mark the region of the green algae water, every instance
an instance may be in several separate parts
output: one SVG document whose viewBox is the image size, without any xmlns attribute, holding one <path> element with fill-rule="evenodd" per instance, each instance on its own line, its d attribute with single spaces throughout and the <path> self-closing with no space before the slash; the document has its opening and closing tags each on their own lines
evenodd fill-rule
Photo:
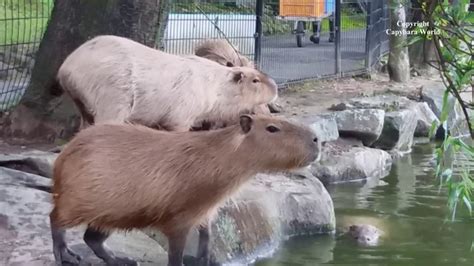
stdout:
<svg viewBox="0 0 474 266">
<path fill-rule="evenodd" d="M 413 152 L 394 162 L 391 172 L 387 177 L 360 183 L 349 183 L 327 187 L 334 202 L 338 232 L 329 236 L 295 237 L 284 243 L 272 258 L 256 261 L 255 266 L 365 265 L 474 265 L 474 221 L 464 209 L 459 208 L 454 222 L 450 221 L 450 213 L 447 206 L 446 190 L 441 190 L 433 175 L 434 167 L 432 161 L 433 145 L 418 145 L 413 148 Z M 376 226 L 384 231 L 385 235 L 381 237 L 378 245 L 373 247 L 361 247 L 340 234 L 344 227 L 356 223 L 366 223 Z"/>
</svg>

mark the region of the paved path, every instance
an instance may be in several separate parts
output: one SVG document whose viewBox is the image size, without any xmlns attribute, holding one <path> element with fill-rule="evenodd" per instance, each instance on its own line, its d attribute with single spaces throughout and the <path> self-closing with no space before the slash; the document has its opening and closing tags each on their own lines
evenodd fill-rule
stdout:
<svg viewBox="0 0 474 266">
<path fill-rule="evenodd" d="M 295 80 L 330 75 L 335 73 L 335 44 L 328 42 L 328 33 L 321 34 L 320 44 L 315 44 L 309 41 L 309 35 L 306 35 L 304 47 L 299 48 L 296 44 L 296 37 L 292 34 L 264 37 L 262 41 L 262 69 L 280 83 Z M 341 67 L 343 72 L 360 69 L 364 68 L 365 58 L 365 30 L 355 30 L 341 33 L 341 53 L 342 63 Z"/>
</svg>

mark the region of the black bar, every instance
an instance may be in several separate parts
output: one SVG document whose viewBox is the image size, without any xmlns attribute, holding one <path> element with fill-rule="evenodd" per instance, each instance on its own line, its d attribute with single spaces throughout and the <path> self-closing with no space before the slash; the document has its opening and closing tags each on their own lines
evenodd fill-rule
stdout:
<svg viewBox="0 0 474 266">
<path fill-rule="evenodd" d="M 335 56 L 336 62 L 335 67 L 336 65 L 335 73 L 338 77 L 341 73 L 341 0 L 336 0 L 335 3 Z"/>
<path fill-rule="evenodd" d="M 366 70 L 369 72 L 372 65 L 370 53 L 371 47 L 371 41 L 373 36 L 371 36 L 372 30 L 372 23 L 371 16 L 372 18 L 371 5 L 371 1 L 367 2 L 366 11 L 367 12 L 366 17 L 367 15 L 366 24 L 366 29 L 365 48 L 365 52 L 366 56 L 365 65 Z"/>
<path fill-rule="evenodd" d="M 260 67 L 261 55 L 261 50 L 262 32 L 263 28 L 262 27 L 263 9 L 264 5 L 263 4 L 264 0 L 257 0 L 256 3 L 256 22 L 255 43 L 255 47 L 254 58 L 255 64 L 258 68 Z"/>
</svg>

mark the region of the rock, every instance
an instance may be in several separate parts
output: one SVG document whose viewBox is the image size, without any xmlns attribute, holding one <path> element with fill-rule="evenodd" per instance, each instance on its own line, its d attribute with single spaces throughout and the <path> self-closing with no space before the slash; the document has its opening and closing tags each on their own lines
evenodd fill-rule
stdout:
<svg viewBox="0 0 474 266">
<path fill-rule="evenodd" d="M 365 179 L 373 177 L 381 177 L 387 175 L 391 167 L 392 161 L 391 156 L 385 151 L 362 146 L 353 140 L 340 139 L 326 145 L 320 162 L 316 163 L 311 166 L 311 173 L 318 178 L 325 184 L 334 183 L 338 183 Z"/>
<path fill-rule="evenodd" d="M 0 167 L 0 265 L 52 265 L 54 261 L 51 238 L 49 219 L 49 213 L 51 209 L 51 194 L 31 188 L 37 186 L 50 186 L 50 179 L 10 169 Z M 106 242 L 108 246 L 118 254 L 136 258 L 143 265 L 164 265 L 167 260 L 167 256 L 157 243 L 139 231 L 134 231 L 127 233 L 114 233 Z M 81 265 L 104 265 L 83 242 L 82 237 L 85 228 L 76 228 L 68 232 L 68 242 L 73 250 L 77 252 L 85 258 Z"/>
<path fill-rule="evenodd" d="M 402 110 L 393 112 L 389 112 L 385 114 L 385 119 L 383 128 L 382 133 L 377 141 L 373 143 L 373 147 L 380 148 L 386 150 L 393 150 L 398 151 L 403 153 L 410 152 L 412 147 L 414 134 L 417 124 L 418 119 L 416 113 L 409 109 Z"/>
<path fill-rule="evenodd" d="M 328 115 L 318 115 L 309 117 L 301 118 L 302 122 L 309 126 L 315 131 L 319 141 L 324 142 L 335 140 L 339 138 L 338 126 L 335 117 L 330 114 Z"/>
<path fill-rule="evenodd" d="M 417 119 L 418 119 L 414 134 L 415 137 L 429 137 L 429 135 L 433 122 L 439 123 L 439 119 L 437 117 L 431 109 L 426 102 L 421 102 L 419 103 L 414 103 L 412 106 L 412 110 L 416 111 Z"/>
<path fill-rule="evenodd" d="M 353 109 L 382 109 L 388 112 L 404 109 L 408 108 L 412 103 L 408 98 L 392 94 L 386 94 L 382 95 L 378 95 L 370 97 L 359 97 L 348 100 L 347 104 Z"/>
<path fill-rule="evenodd" d="M 363 145 L 369 146 L 378 139 L 382 131 L 384 120 L 384 110 L 376 109 L 363 109 L 359 110 L 357 109 L 355 110 L 349 110 L 334 112 L 334 116 L 336 120 L 340 136 L 345 137 L 350 137 L 360 139 L 365 144 Z"/>
<path fill-rule="evenodd" d="M 0 154 L 0 166 L 15 169 L 45 177 L 52 178 L 52 167 L 55 159 L 57 158 L 58 154 L 53 153 L 49 152 L 45 152 L 36 150 L 32 150 L 18 154 Z"/>
<path fill-rule="evenodd" d="M 447 122 L 448 131 L 449 130 L 451 135 L 456 137 L 469 134 L 469 132 L 465 118 L 463 114 L 461 106 L 453 96 L 449 95 L 448 98 L 448 108 L 449 112 Z M 432 82 L 425 84 L 422 93 L 422 101 L 426 102 L 438 118 L 439 120 L 441 117 L 443 100 L 445 89 L 444 83 L 437 81 L 439 82 Z M 444 131 L 439 132 L 439 136 L 444 136 Z M 441 130 L 445 130 L 445 128 L 441 126 Z"/>
<path fill-rule="evenodd" d="M 289 236 L 296 235 L 326 233 L 333 232 L 335 227 L 335 219 L 333 205 L 330 195 L 318 179 L 311 175 L 301 178 L 290 175 L 267 175 L 261 174 L 256 176 L 252 182 L 243 188 L 239 194 L 225 204 L 219 211 L 212 225 L 213 234 L 211 240 L 212 253 L 215 263 L 236 263 L 240 265 L 245 264 L 259 256 L 275 249 L 282 240 Z M 195 231 L 190 234 L 185 253 L 192 256 L 196 254 L 199 234 Z M 167 242 L 160 233 L 151 231 L 147 233 L 161 243 Z"/>
</svg>

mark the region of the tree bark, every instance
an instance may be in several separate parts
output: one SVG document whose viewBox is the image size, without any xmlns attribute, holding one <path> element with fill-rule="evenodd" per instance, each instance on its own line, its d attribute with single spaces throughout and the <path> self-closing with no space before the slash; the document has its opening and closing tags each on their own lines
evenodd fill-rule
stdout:
<svg viewBox="0 0 474 266">
<path fill-rule="evenodd" d="M 408 48 L 406 45 L 407 37 L 404 33 L 396 35 L 392 33 L 389 38 L 389 44 L 390 48 L 388 64 L 388 70 L 391 81 L 400 82 L 405 82 L 409 80 L 410 76 L 410 65 L 409 61 Z M 399 32 L 405 30 L 406 32 L 406 28 L 403 23 L 406 22 L 406 12 L 401 0 L 389 0 L 390 8 L 390 23 L 392 31 Z"/>
<path fill-rule="evenodd" d="M 63 94 L 56 84 L 56 74 L 64 59 L 75 49 L 87 40 L 99 35 L 109 34 L 126 37 L 137 41 L 154 48 L 158 40 L 158 28 L 162 12 L 160 0 L 56 0 L 47 29 L 40 44 L 32 74 L 31 81 L 20 103 L 12 112 L 7 120 L 7 126 L 3 133 L 17 137 L 28 138 L 55 139 L 56 137 L 67 138 L 71 136 L 78 127 L 76 109 L 67 95 Z M 31 123 L 24 122 L 30 118 Z"/>
<path fill-rule="evenodd" d="M 419 73 L 432 74 L 438 71 L 431 65 L 437 65 L 438 59 L 437 53 L 434 45 L 433 40 L 424 39 L 423 41 L 416 42 L 409 46 L 409 52 L 410 66 L 417 70 Z M 428 21 L 423 15 L 421 8 L 421 3 L 425 2 L 428 3 L 432 0 L 412 0 L 411 17 L 411 22 L 426 22 Z"/>
</svg>

